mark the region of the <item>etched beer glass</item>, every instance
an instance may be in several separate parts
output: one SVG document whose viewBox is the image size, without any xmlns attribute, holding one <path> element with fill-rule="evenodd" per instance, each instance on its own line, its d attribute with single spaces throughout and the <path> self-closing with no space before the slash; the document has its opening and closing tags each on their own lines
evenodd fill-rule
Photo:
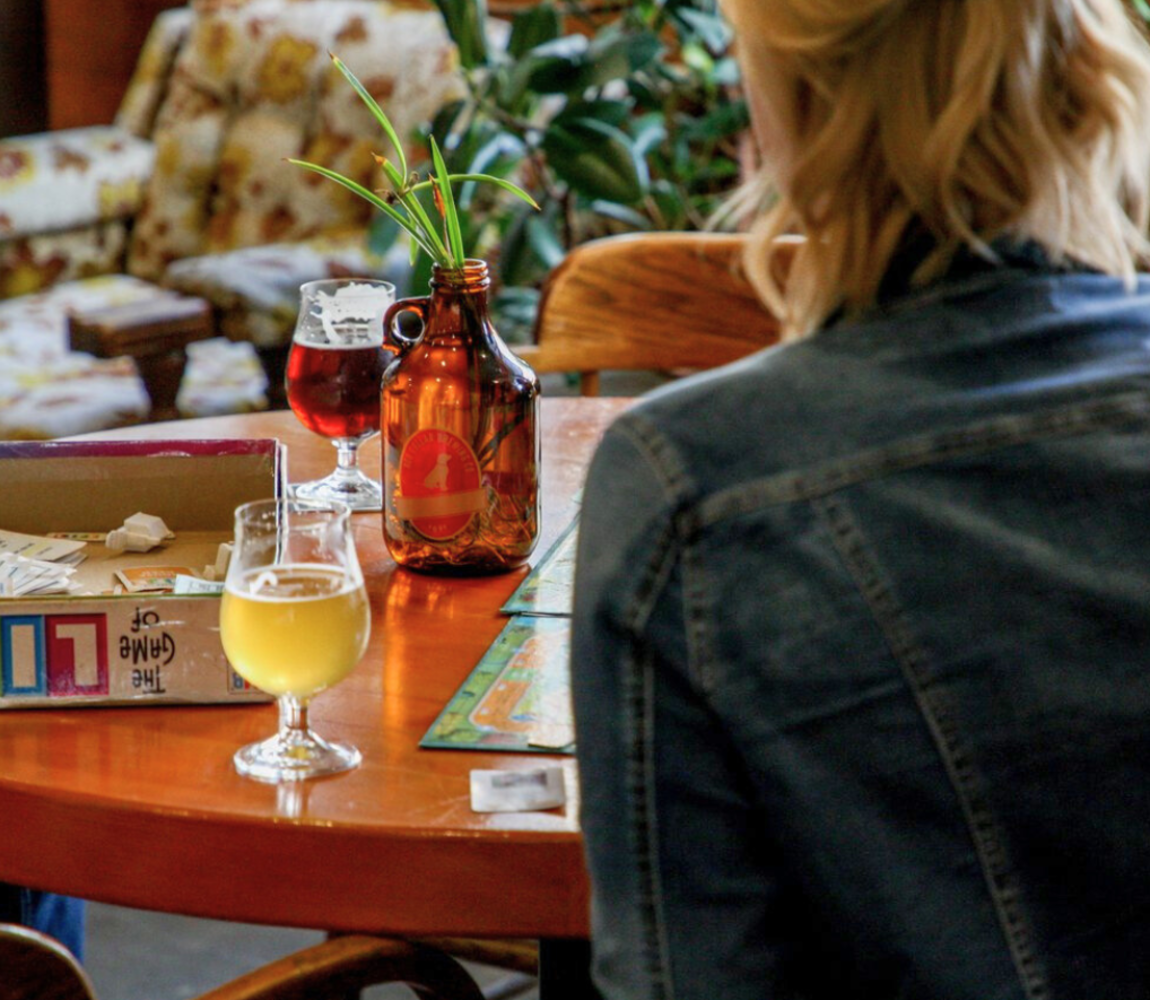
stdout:
<svg viewBox="0 0 1150 1000">
<path fill-rule="evenodd" d="M 349 674 L 365 652 L 370 632 L 370 609 L 350 527 L 350 510 L 340 503 L 318 504 L 290 498 L 247 503 L 236 510 L 234 551 L 229 565 L 221 607 L 220 630 L 224 651 L 233 668 L 249 683 L 278 698 L 279 731 L 268 739 L 240 748 L 233 757 L 238 773 L 267 782 L 294 781 L 355 768 L 362 757 L 354 746 L 326 741 L 309 728 L 308 707 L 311 699 Z"/>
<path fill-rule="evenodd" d="M 331 439 L 338 453 L 336 470 L 322 480 L 294 485 L 294 494 L 302 499 L 343 502 L 353 510 L 381 510 L 381 486 L 363 473 L 358 462 L 358 447 L 380 429 L 379 392 L 382 372 L 393 355 L 383 347 L 383 316 L 394 300 L 395 288 L 388 282 L 359 278 L 314 280 L 301 286 L 300 310 L 287 364 L 286 385 L 288 402 L 295 415 L 308 430 Z"/>
</svg>

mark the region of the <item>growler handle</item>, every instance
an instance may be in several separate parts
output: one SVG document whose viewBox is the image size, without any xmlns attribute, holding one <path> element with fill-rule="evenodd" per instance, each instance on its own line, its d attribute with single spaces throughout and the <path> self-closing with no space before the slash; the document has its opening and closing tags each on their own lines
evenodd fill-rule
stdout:
<svg viewBox="0 0 1150 1000">
<path fill-rule="evenodd" d="M 384 315 L 383 324 L 384 343 L 396 349 L 401 354 L 416 346 L 422 339 L 427 326 L 430 302 L 429 296 L 400 299 L 390 306 Z M 412 313 L 418 316 L 422 325 L 419 335 L 415 337 L 408 337 L 401 332 L 397 320 L 405 312 Z"/>
</svg>

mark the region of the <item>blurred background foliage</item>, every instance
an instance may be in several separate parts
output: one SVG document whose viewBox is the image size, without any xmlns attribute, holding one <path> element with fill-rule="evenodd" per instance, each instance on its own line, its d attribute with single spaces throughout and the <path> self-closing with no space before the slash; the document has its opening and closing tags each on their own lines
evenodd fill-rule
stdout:
<svg viewBox="0 0 1150 1000">
<path fill-rule="evenodd" d="M 739 183 L 741 145 L 749 122 L 731 49 L 731 31 L 712 0 L 543 0 L 515 15 L 504 43 L 495 45 L 484 0 L 434 0 L 459 51 L 467 83 L 468 97 L 443 109 L 430 127 L 453 173 L 488 173 L 512 179 L 527 189 L 543 207 L 539 213 L 490 185 L 463 184 L 457 194 L 466 248 L 491 262 L 498 282 L 493 302 L 498 330 L 509 340 L 523 340 L 530 332 L 542 280 L 573 246 L 592 238 L 628 231 L 698 229 L 706 225 L 711 214 Z M 373 231 L 373 246 L 383 250 L 396 236 L 391 224 L 381 219 Z M 427 288 L 428 264 L 421 258 L 412 277 L 411 289 Z"/>
<path fill-rule="evenodd" d="M 732 49 L 732 35 L 714 0 L 542 0 L 515 15 L 503 42 L 483 0 L 433 0 L 459 50 L 469 97 L 443 109 L 431 126 L 452 173 L 493 173 L 523 185 L 543 208 L 539 213 L 491 185 L 463 185 L 458 197 L 465 247 L 492 264 L 497 283 L 493 304 L 498 330 L 511 342 L 529 339 L 543 279 L 573 246 L 592 238 L 629 231 L 701 229 L 739 184 L 743 173 L 749 118 Z M 394 225 L 380 218 L 372 231 L 373 246 L 382 251 L 397 237 Z M 409 284 L 417 293 L 428 286 L 430 262 L 421 255 Z M 1149 23 L 1150 0 L 1127 0 Z"/>
</svg>

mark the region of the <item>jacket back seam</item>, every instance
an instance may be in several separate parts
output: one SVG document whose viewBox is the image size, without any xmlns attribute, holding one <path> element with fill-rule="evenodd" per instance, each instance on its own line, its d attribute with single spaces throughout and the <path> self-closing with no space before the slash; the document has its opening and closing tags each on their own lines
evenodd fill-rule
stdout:
<svg viewBox="0 0 1150 1000">
<path fill-rule="evenodd" d="M 909 437 L 895 443 L 861 452 L 848 459 L 835 460 L 794 472 L 782 473 L 722 490 L 703 499 L 690 517 L 697 529 L 765 507 L 817 499 L 852 485 L 939 462 L 1047 439 L 1077 436 L 1103 429 L 1150 420 L 1150 393 L 1141 391 L 1029 414 L 997 417 L 950 431 Z"/>
<path fill-rule="evenodd" d="M 1022 908 L 1017 877 L 1006 854 L 1005 840 L 981 792 L 970 756 L 963 748 L 958 730 L 942 693 L 929 677 L 929 654 L 914 636 L 900 603 L 884 579 L 877 562 L 841 499 L 831 494 L 811 501 L 816 511 L 829 528 L 833 543 L 867 604 L 905 678 L 937 750 L 958 801 L 1006 943 L 1027 1000 L 1050 1000 L 1048 979 L 1034 948 L 1034 933 Z"/>
<path fill-rule="evenodd" d="M 665 928 L 662 921 L 662 890 L 658 864 L 658 831 L 654 795 L 654 725 L 653 672 L 649 658 L 639 659 L 634 655 L 636 648 L 633 644 L 627 654 L 624 670 L 628 726 L 625 764 L 627 789 L 631 810 L 627 818 L 634 850 L 639 894 L 642 946 L 642 961 L 650 987 L 650 1000 L 673 1000 L 669 971 L 669 953 Z"/>
</svg>

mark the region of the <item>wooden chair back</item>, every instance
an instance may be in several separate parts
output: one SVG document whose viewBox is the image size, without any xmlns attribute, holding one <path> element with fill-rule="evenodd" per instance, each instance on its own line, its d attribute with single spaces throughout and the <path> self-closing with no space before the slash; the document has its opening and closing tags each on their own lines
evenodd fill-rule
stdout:
<svg viewBox="0 0 1150 1000">
<path fill-rule="evenodd" d="M 535 344 L 514 348 L 538 372 L 579 372 L 583 395 L 597 395 L 601 370 L 697 370 L 724 364 L 779 341 L 779 322 L 763 307 L 739 266 L 746 237 L 738 234 L 660 233 L 609 237 L 577 246 L 551 274 L 545 286 L 535 329 Z"/>
<path fill-rule="evenodd" d="M 0 1000 L 95 1000 L 92 986 L 83 970 L 70 952 L 53 939 L 35 931 L 14 925 L 0 924 Z"/>
</svg>

